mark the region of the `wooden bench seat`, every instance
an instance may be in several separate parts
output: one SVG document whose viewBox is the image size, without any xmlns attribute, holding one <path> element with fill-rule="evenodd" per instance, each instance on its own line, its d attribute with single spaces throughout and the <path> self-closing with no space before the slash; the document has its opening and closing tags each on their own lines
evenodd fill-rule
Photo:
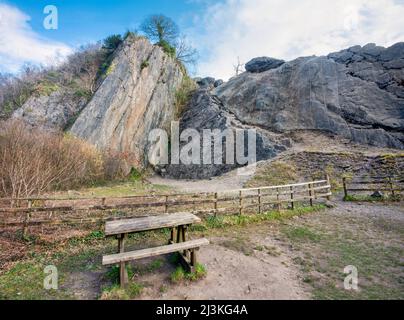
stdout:
<svg viewBox="0 0 404 320">
<path fill-rule="evenodd" d="M 205 246 L 209 244 L 209 240 L 203 238 L 201 239 L 191 240 L 189 241 L 162 246 L 158 247 L 139 250 L 128 252 L 121 253 L 105 256 L 103 257 L 102 262 L 103 265 L 118 264 L 116 263 L 126 262 L 134 260 L 166 254 L 170 253 L 183 251 L 192 249 L 196 249 L 202 246 Z"/>
</svg>

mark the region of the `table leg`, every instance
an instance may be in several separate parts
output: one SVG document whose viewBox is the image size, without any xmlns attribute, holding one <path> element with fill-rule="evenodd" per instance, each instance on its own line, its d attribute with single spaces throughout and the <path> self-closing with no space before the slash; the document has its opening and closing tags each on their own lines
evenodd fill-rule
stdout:
<svg viewBox="0 0 404 320">
<path fill-rule="evenodd" d="M 169 242 L 169 244 L 173 244 L 175 240 L 175 228 L 171 228 L 171 236 Z"/>
<path fill-rule="evenodd" d="M 196 249 L 192 249 L 191 252 L 191 267 L 194 268 L 195 268 L 196 264 Z"/>
<path fill-rule="evenodd" d="M 181 242 L 182 226 L 178 226 L 177 229 L 177 243 L 180 243 Z"/>
<path fill-rule="evenodd" d="M 121 288 L 124 288 L 128 282 L 128 276 L 125 262 L 120 262 L 120 282 Z M 125 238 L 125 234 L 122 234 L 117 236 L 118 240 L 118 249 L 119 253 L 123 253 L 124 252 Z"/>
</svg>

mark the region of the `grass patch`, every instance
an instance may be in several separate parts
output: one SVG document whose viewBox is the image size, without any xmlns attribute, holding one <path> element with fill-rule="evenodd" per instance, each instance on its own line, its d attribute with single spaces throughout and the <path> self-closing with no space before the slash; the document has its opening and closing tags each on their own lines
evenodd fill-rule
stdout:
<svg viewBox="0 0 404 320">
<path fill-rule="evenodd" d="M 396 221 L 383 221 L 382 229 L 372 221 L 364 217 L 354 221 L 345 219 L 346 217 L 333 216 L 328 218 L 323 217 L 324 221 L 314 220 L 316 221 L 306 220 L 303 225 L 289 225 L 280 229 L 282 234 L 293 247 L 295 252 L 300 254 L 292 260 L 300 267 L 303 274 L 303 281 L 312 286 L 313 299 L 361 299 L 403 299 L 402 285 L 403 281 L 402 272 L 402 258 L 404 250 L 394 239 L 400 239 L 402 234 L 399 228 L 392 228 L 385 224 L 396 224 Z M 344 289 L 344 280 L 347 275 L 343 271 L 347 265 L 353 265 L 358 269 L 359 285 L 358 291 Z"/>
<path fill-rule="evenodd" d="M 149 67 L 149 62 L 150 61 L 146 60 L 142 62 L 141 66 L 141 70 L 145 69 L 145 68 Z"/>
<path fill-rule="evenodd" d="M 288 238 L 289 238 L 293 241 L 302 240 L 302 241 L 306 240 L 317 242 L 321 239 L 321 235 L 313 231 L 306 227 L 302 226 L 303 227 L 288 227 L 284 232 Z"/>
<path fill-rule="evenodd" d="M 94 186 L 87 188 L 83 188 L 74 193 L 74 196 L 68 192 L 59 192 L 56 197 L 65 197 L 68 199 L 77 199 L 89 197 L 121 197 L 139 195 L 149 195 L 153 192 L 166 192 L 168 193 L 172 191 L 171 187 L 161 185 L 143 184 L 135 175 L 129 179 L 131 181 L 126 181 L 104 182 Z"/>
<path fill-rule="evenodd" d="M 323 210 L 327 207 L 322 204 L 312 206 L 298 206 L 293 210 L 286 210 L 278 211 L 276 210 L 267 212 L 263 214 L 249 215 L 218 216 L 216 217 L 212 216 L 207 218 L 203 223 L 205 229 L 221 229 L 234 226 L 242 226 L 268 221 L 280 221 L 289 219 L 295 216 L 300 216 L 319 211 Z"/>
<path fill-rule="evenodd" d="M 0 300 L 43 300 L 66 299 L 73 299 L 70 295 L 60 288 L 63 283 L 63 275 L 59 273 L 58 282 L 59 290 L 48 290 L 44 289 L 44 279 L 46 275 L 44 272 L 45 265 L 34 261 L 28 261 L 26 262 L 20 262 L 0 276 Z"/>
<path fill-rule="evenodd" d="M 186 272 L 181 266 L 177 267 L 175 271 L 170 275 L 170 278 L 171 282 L 176 283 L 180 283 L 184 281 L 188 281 L 193 282 L 197 281 L 205 277 L 207 273 L 206 267 L 203 264 L 197 263 L 193 272 Z"/>
<path fill-rule="evenodd" d="M 100 299 L 101 300 L 129 300 L 137 298 L 141 294 L 144 287 L 140 284 L 134 282 L 130 282 L 125 289 L 123 289 L 118 285 L 114 285 L 110 287 L 105 288 L 102 293 Z"/>
<path fill-rule="evenodd" d="M 113 265 L 106 274 L 106 278 L 109 279 L 112 283 L 117 284 L 119 283 L 120 279 L 120 269 L 119 265 Z M 133 270 L 131 265 L 130 264 L 126 264 L 126 268 L 128 276 L 129 280 L 130 279 L 133 277 L 135 272 Z"/>
<path fill-rule="evenodd" d="M 246 183 L 246 187 L 253 188 L 274 185 L 272 186 L 280 185 L 284 185 L 290 183 L 294 183 L 298 181 L 298 177 L 297 168 L 292 164 L 284 162 L 276 161 L 258 168 L 253 178 L 252 178 Z"/>
</svg>

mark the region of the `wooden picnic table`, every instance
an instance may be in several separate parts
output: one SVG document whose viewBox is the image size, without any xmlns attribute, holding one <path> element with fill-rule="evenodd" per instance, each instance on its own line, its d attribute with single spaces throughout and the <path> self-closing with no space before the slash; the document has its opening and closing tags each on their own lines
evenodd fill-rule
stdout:
<svg viewBox="0 0 404 320">
<path fill-rule="evenodd" d="M 200 218 L 190 213 L 185 212 L 181 213 L 169 214 L 130 219 L 126 219 L 107 222 L 105 226 L 105 236 L 116 236 L 118 240 L 118 254 L 109 255 L 103 257 L 103 265 L 120 263 L 120 278 L 121 286 L 124 287 L 128 281 L 128 277 L 126 267 L 126 262 L 133 260 L 175 252 L 179 252 L 180 262 L 188 271 L 193 271 L 196 264 L 196 251 L 202 246 L 209 244 L 208 239 L 200 239 L 187 241 L 187 235 L 188 227 L 193 224 L 201 222 Z M 171 236 L 168 241 L 168 245 L 158 247 L 139 250 L 129 252 L 125 252 L 125 239 L 127 234 L 164 229 L 166 228 L 171 229 Z"/>
</svg>

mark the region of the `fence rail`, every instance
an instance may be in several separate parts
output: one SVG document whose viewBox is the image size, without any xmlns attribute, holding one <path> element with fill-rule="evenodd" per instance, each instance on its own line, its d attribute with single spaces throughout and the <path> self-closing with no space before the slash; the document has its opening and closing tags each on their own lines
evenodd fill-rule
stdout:
<svg viewBox="0 0 404 320">
<path fill-rule="evenodd" d="M 354 177 L 350 179 L 347 178 L 343 178 L 343 186 L 345 199 L 346 197 L 357 195 L 357 193 L 370 192 L 377 192 L 377 191 L 390 193 L 389 194 L 394 197 L 401 193 L 404 189 L 404 178 L 400 176 L 371 176 L 367 177 Z"/>
<path fill-rule="evenodd" d="M 215 215 L 230 214 L 239 215 L 255 213 L 262 213 L 273 208 L 281 210 L 283 205 L 289 204 L 291 209 L 295 208 L 295 203 L 307 201 L 312 207 L 315 200 L 322 198 L 328 198 L 332 195 L 330 181 L 328 177 L 324 180 L 276 186 L 261 187 L 209 193 L 207 192 L 195 193 L 151 195 L 141 196 L 78 198 L 45 198 L 41 197 L 19 198 L 0 198 L 0 204 L 8 203 L 8 206 L 0 207 L 0 226 L 22 226 L 25 234 L 29 226 L 40 225 L 99 223 L 106 221 L 147 215 L 154 214 L 160 214 L 187 211 L 200 215 Z M 125 213 L 118 210 L 125 210 Z"/>
</svg>

